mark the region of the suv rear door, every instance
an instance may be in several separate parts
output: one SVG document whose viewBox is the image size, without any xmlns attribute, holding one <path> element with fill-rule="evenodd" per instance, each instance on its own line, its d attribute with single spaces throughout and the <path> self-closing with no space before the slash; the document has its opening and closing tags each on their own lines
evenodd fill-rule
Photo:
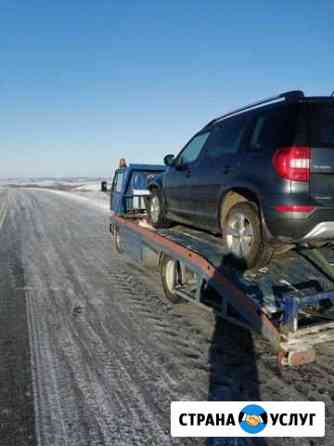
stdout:
<svg viewBox="0 0 334 446">
<path fill-rule="evenodd" d="M 306 110 L 308 137 L 309 143 L 311 147 L 311 166 L 310 189 L 311 196 L 322 205 L 334 206 L 334 100 L 320 100 L 322 101 L 306 103 Z"/>
</svg>

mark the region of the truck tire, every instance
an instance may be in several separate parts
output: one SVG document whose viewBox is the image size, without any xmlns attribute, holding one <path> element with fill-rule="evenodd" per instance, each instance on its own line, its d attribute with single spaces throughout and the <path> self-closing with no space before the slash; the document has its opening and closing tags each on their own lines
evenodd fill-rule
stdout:
<svg viewBox="0 0 334 446">
<path fill-rule="evenodd" d="M 176 294 L 175 289 L 176 285 L 182 285 L 182 272 L 180 264 L 178 261 L 166 255 L 163 255 L 160 262 L 160 270 L 162 285 L 165 294 L 169 301 L 175 304 L 181 302 L 182 298 Z"/>
<path fill-rule="evenodd" d="M 124 252 L 122 248 L 121 243 L 120 233 L 119 229 L 117 225 L 114 225 L 113 230 L 113 246 L 115 250 L 118 254 L 122 254 Z"/>
<path fill-rule="evenodd" d="M 272 256 L 272 249 L 264 240 L 262 234 L 261 222 L 259 216 L 258 210 L 255 204 L 250 202 L 240 202 L 233 206 L 228 213 L 222 228 L 223 238 L 227 253 L 231 260 L 240 269 L 245 270 L 253 268 L 259 268 L 268 264 Z"/>
<path fill-rule="evenodd" d="M 154 189 L 151 191 L 151 195 L 149 199 L 147 211 L 148 211 L 148 218 L 151 225 L 156 228 L 166 228 L 170 226 L 170 223 L 166 217 L 166 211 L 164 203 L 162 199 L 160 191 L 158 189 Z"/>
</svg>

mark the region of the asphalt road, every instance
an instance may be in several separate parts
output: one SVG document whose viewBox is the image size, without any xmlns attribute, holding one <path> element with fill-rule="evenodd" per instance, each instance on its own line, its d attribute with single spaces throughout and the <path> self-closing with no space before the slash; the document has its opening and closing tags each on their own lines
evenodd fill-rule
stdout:
<svg viewBox="0 0 334 446">
<path fill-rule="evenodd" d="M 322 345 L 316 363 L 297 369 L 278 370 L 275 357 L 266 343 L 235 327 L 215 320 L 213 315 L 186 303 L 174 306 L 164 299 L 156 273 L 142 271 L 141 267 L 122 259 L 112 251 L 108 227 L 108 213 L 84 200 L 74 200 L 68 196 L 41 190 L 9 189 L 0 193 L 0 446 L 43 445 L 47 446 L 121 445 L 207 445 L 206 439 L 172 439 L 169 434 L 169 404 L 174 400 L 232 399 L 241 400 L 324 400 L 327 405 L 327 435 L 325 439 L 306 439 L 210 440 L 207 444 L 236 445 L 334 445 L 334 392 L 333 387 L 334 345 Z"/>
</svg>

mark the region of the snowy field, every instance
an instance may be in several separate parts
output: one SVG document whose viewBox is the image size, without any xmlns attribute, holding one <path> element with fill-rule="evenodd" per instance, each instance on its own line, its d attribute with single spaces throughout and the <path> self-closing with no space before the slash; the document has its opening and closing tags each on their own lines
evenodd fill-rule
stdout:
<svg viewBox="0 0 334 446">
<path fill-rule="evenodd" d="M 101 182 L 106 180 L 110 185 L 113 177 L 96 177 L 92 178 L 88 177 L 65 177 L 63 178 L 20 178 L 0 179 L 0 186 L 8 187 L 30 187 L 47 188 L 62 189 L 60 190 L 69 189 L 77 189 L 83 191 L 95 191 L 100 190 Z"/>
<path fill-rule="evenodd" d="M 71 198 L 79 201 L 83 200 L 100 209 L 109 210 L 110 197 L 110 193 L 101 192 L 101 181 L 107 181 L 108 186 L 108 190 L 110 190 L 112 178 L 87 178 L 75 177 L 73 178 L 21 178 L 8 179 L 0 180 L 0 188 L 10 187 L 48 189 L 54 193 L 61 194 L 65 197 Z"/>
</svg>

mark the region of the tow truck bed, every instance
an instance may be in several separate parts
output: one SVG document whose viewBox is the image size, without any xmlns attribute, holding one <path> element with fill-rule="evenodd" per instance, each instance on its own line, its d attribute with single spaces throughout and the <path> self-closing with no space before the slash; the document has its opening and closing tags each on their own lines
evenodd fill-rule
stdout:
<svg viewBox="0 0 334 446">
<path fill-rule="evenodd" d="M 162 265 L 174 264 L 173 283 L 170 291 L 177 296 L 207 307 L 212 307 L 221 316 L 235 323 L 256 331 L 268 339 L 277 352 L 281 364 L 296 365 L 314 360 L 315 356 L 314 345 L 334 339 L 334 269 L 331 264 L 334 260 L 334 250 L 332 246 L 320 250 L 307 249 L 297 252 L 293 250 L 272 259 L 268 267 L 255 271 L 242 272 L 231 263 L 219 239 L 213 235 L 180 225 L 172 228 L 157 231 L 144 225 L 142 219 L 127 218 L 112 214 L 110 226 L 115 248 L 149 267 L 160 267 L 165 292 L 167 284 L 166 272 Z M 182 271 L 177 276 L 176 271 Z"/>
</svg>

